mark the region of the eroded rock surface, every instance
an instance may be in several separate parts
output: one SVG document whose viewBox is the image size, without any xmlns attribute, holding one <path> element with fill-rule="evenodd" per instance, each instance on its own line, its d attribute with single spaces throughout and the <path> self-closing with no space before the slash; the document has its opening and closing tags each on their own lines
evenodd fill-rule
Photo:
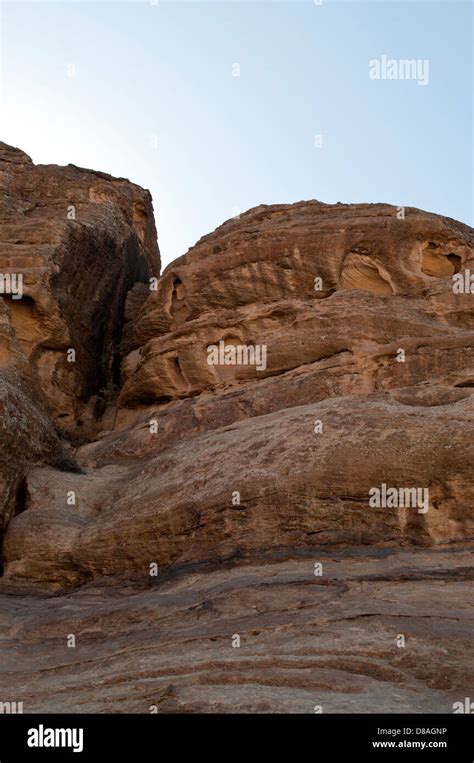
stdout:
<svg viewBox="0 0 474 763">
<path fill-rule="evenodd" d="M 2 232 L 0 271 L 25 273 L 25 300 L 0 299 L 0 381 L 3 439 L 3 575 L 0 585 L 0 610 L 4 654 L 0 676 L 0 695 L 15 683 L 25 688 L 15 696 L 32 710 L 167 712 L 311 712 L 320 704 L 325 712 L 451 712 L 452 703 L 469 695 L 471 677 L 466 648 L 472 616 L 467 594 L 472 556 L 474 485 L 474 294 L 453 289 L 453 276 L 474 272 L 473 229 L 455 221 L 407 207 L 404 218 L 389 205 L 327 205 L 316 201 L 256 208 L 221 226 L 166 269 L 155 292 L 147 280 L 158 273 L 159 258 L 149 194 L 131 183 L 76 168 L 36 168 L 21 151 L 1 146 Z M 210 347 L 264 347 L 263 363 L 209 363 Z M 370 495 L 384 486 L 395 491 L 416 491 L 417 504 L 373 505 Z M 69 347 L 77 348 L 77 362 L 69 369 L 65 355 Z M 76 650 L 67 649 L 66 637 L 77 635 Z M 33 690 L 25 675 L 39 676 Z"/>
<path fill-rule="evenodd" d="M 58 597 L 46 599 L 31 595 L 3 597 L 0 613 L 1 697 L 24 702 L 24 712 L 74 712 L 194 713 L 198 712 L 325 713 L 451 713 L 455 702 L 463 701 L 474 678 L 471 654 L 473 616 L 472 595 L 472 549 L 402 551 L 365 549 L 326 553 L 316 550 L 297 558 L 289 549 L 282 560 L 274 557 L 202 569 L 189 568 L 162 575 L 160 580 L 145 579 L 108 586 L 89 585 Z M 76 648 L 67 648 L 67 637 L 76 635 Z M 314 576 L 314 564 L 322 564 L 322 577 Z"/>
<path fill-rule="evenodd" d="M 120 344 L 127 291 L 138 281 L 147 281 L 150 274 L 159 272 L 160 264 L 150 193 L 124 180 L 75 167 L 38 166 L 22 151 L 0 143 L 0 401 L 2 444 L 0 455 L 0 540 L 11 518 L 25 508 L 26 474 L 31 464 L 50 463 L 61 469 L 75 469 L 70 446 L 57 436 L 67 432 L 80 440 L 93 437 L 107 402 L 107 393 L 117 381 L 120 371 Z"/>
<path fill-rule="evenodd" d="M 396 208 L 385 205 L 328 205 L 313 201 L 289 205 L 256 208 L 218 228 L 165 270 L 158 289 L 146 302 L 134 327 L 135 348 L 123 369 L 124 382 L 120 397 L 121 407 L 187 396 L 235 382 L 281 375 L 296 369 L 309 373 L 317 371 L 316 363 L 331 358 L 336 366 L 341 356 L 350 357 L 356 371 L 335 394 L 354 393 L 354 375 L 365 382 L 362 393 L 385 386 L 429 380 L 452 368 L 472 363 L 473 302 L 471 294 L 453 294 L 451 275 L 473 266 L 473 230 L 457 222 L 408 208 L 404 219 L 398 219 Z M 267 368 L 262 372 L 253 367 L 210 367 L 206 361 L 206 346 L 222 339 L 227 343 L 266 343 L 268 359 Z M 394 353 L 402 339 L 407 353 L 405 365 L 395 364 Z"/>
<path fill-rule="evenodd" d="M 94 404 L 100 405 L 98 393 L 112 383 L 118 372 L 114 367 L 121 339 L 125 299 L 128 292 L 137 281 L 147 281 L 150 275 L 159 273 L 160 263 L 150 194 L 126 180 L 113 178 L 105 174 L 69 166 L 34 165 L 26 154 L 0 142 L 0 272 L 4 275 L 22 275 L 23 293 L 21 300 L 5 292 L 3 299 L 8 306 L 17 341 L 35 371 L 54 418 L 65 429 L 93 428 Z M 75 349 L 75 362 L 69 362 L 68 349 Z"/>
</svg>

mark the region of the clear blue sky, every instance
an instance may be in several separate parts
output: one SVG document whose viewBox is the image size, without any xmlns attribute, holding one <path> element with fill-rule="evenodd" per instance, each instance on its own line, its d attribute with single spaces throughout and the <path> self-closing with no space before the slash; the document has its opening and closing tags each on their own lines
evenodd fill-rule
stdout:
<svg viewBox="0 0 474 763">
<path fill-rule="evenodd" d="M 468 2 L 349 2 L 302 0 L 275 2 L 158 0 L 156 5 L 147 0 L 131 2 L 92 1 L 1 2 L 1 140 L 22 147 L 37 163 L 72 163 L 126 177 L 152 190 L 163 260 L 168 263 L 228 218 L 255 205 L 314 198 L 327 202 L 386 202 L 419 207 L 472 223 L 472 5 Z M 393 58 L 429 59 L 429 82 L 369 80 L 369 60 L 384 55 Z M 231 76 L 234 63 L 240 64 L 240 77 Z M 322 134 L 322 147 L 315 147 L 315 134 Z"/>
</svg>

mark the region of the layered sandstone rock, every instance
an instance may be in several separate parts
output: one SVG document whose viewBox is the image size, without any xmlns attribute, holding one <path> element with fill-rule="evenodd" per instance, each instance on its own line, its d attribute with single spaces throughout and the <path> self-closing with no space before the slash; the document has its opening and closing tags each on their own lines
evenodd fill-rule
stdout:
<svg viewBox="0 0 474 763">
<path fill-rule="evenodd" d="M 402 551 L 365 549 L 321 552 L 318 548 L 297 557 L 287 553 L 283 558 L 262 557 L 244 563 L 175 570 L 146 581 L 107 586 L 89 585 L 50 599 L 29 595 L 0 597 L 0 696 L 5 700 L 24 702 L 24 712 L 173 713 L 227 712 L 290 713 L 453 713 L 453 704 L 465 700 L 474 677 L 471 655 L 472 637 L 472 549 Z M 77 637 L 75 649 L 67 647 L 69 635 Z M 314 564 L 322 564 L 322 576 L 314 576 Z"/>
<path fill-rule="evenodd" d="M 23 509 L 25 494 L 25 475 L 30 463 L 65 463 L 66 455 L 55 430 L 39 384 L 17 341 L 8 308 L 0 298 L 0 433 L 1 437 L 0 458 L 0 544 L 2 544 L 5 531 L 14 515 Z"/>
<path fill-rule="evenodd" d="M 22 274 L 23 294 L 21 300 L 4 293 L 18 343 L 35 371 L 55 420 L 70 431 L 93 428 L 94 416 L 101 404 L 100 391 L 116 381 L 125 301 L 127 293 L 137 281 L 147 281 L 150 275 L 159 273 L 160 263 L 150 194 L 126 180 L 113 178 L 105 174 L 69 166 L 34 165 L 25 153 L 0 143 L 0 274 Z M 68 355 L 68 350 L 74 350 L 75 355 Z"/>
<path fill-rule="evenodd" d="M 24 271 L 28 301 L 20 308 L 7 298 L 0 314 L 0 356 L 6 385 L 3 425 L 11 437 L 14 404 L 19 405 L 26 423 L 16 453 L 23 453 L 4 492 L 4 568 L 0 600 L 5 649 L 16 652 L 21 668 L 4 667 L 0 687 L 25 682 L 24 672 L 44 671 L 30 700 L 31 710 L 112 711 L 225 711 L 310 712 L 320 703 L 325 711 L 445 711 L 467 691 L 469 676 L 463 657 L 468 630 L 467 568 L 472 557 L 474 482 L 474 294 L 454 291 L 452 276 L 474 271 L 474 231 L 461 223 L 407 207 L 404 214 L 389 205 L 327 205 L 316 201 L 257 208 L 223 225 L 166 269 L 153 292 L 146 283 L 159 267 L 150 195 L 130 183 L 75 168 L 37 168 L 19 151 L 3 146 L 2 180 L 6 185 L 0 266 Z M 211 346 L 265 348 L 263 364 L 209 363 Z M 370 495 L 384 485 L 396 491 L 422 490 L 425 500 L 418 504 L 372 505 Z M 79 650 L 72 658 L 64 640 L 71 631 L 79 636 Z M 77 364 L 67 369 L 65 354 L 70 345 L 77 348 Z M 14 626 L 12 602 L 21 601 L 18 624 Z M 407 652 L 396 645 L 399 633 L 408 636 Z M 54 432 L 65 421 L 70 443 Z M 76 220 L 67 220 L 67 206 L 75 207 Z"/>
<path fill-rule="evenodd" d="M 454 295 L 450 276 L 464 268 L 474 268 L 472 230 L 463 224 L 408 208 L 401 220 L 396 208 L 386 205 L 328 205 L 313 201 L 284 206 L 260 207 L 224 224 L 165 270 L 157 292 L 149 297 L 134 328 L 135 346 L 123 368 L 124 382 L 120 397 L 120 406 L 187 396 L 242 380 L 259 379 L 310 366 L 327 358 L 349 353 L 365 378 L 364 392 L 376 388 L 400 341 L 405 342 L 408 356 L 406 366 L 388 369 L 386 383 L 417 382 L 441 374 L 445 365 L 453 365 L 441 356 L 452 351 L 460 358 L 454 363 L 464 366 L 472 341 L 474 307 L 471 295 Z M 210 367 L 206 362 L 207 345 L 220 340 L 230 343 L 265 343 L 268 348 L 268 366 L 262 374 L 253 367 Z M 419 345 L 429 342 L 433 359 L 428 368 Z"/>
<path fill-rule="evenodd" d="M 73 167 L 37 166 L 21 151 L 0 143 L 0 403 L 2 435 L 0 458 L 0 538 L 13 515 L 24 508 L 26 474 L 31 463 L 50 463 L 61 469 L 75 469 L 67 442 L 60 442 L 57 432 L 68 432 L 82 439 L 93 436 L 106 403 L 104 393 L 118 378 L 124 307 L 128 290 L 139 280 L 146 281 L 151 273 L 159 273 L 160 264 L 150 193 L 124 180 L 118 180 L 104 174 Z"/>
<path fill-rule="evenodd" d="M 163 447 L 147 427 L 134 441 L 134 452 L 129 464 L 109 463 L 90 470 L 79 450 L 79 460 L 87 473 L 58 475 L 44 468 L 30 472 L 26 484 L 26 510 L 12 522 L 3 548 L 6 562 L 5 579 L 42 581 L 58 584 L 80 583 L 91 578 L 146 575 L 152 562 L 162 566 L 202 561 L 217 561 L 284 548 L 359 545 L 429 545 L 464 541 L 474 535 L 472 506 L 474 501 L 474 420 L 472 414 L 472 390 L 458 390 L 456 395 L 441 386 L 435 398 L 409 398 L 405 387 L 400 403 L 393 394 L 380 393 L 359 399 L 355 408 L 353 398 L 343 397 L 259 416 Z M 384 484 L 397 487 L 421 487 L 429 490 L 430 509 L 369 507 L 369 489 Z M 322 422 L 323 434 L 314 434 L 314 423 Z M 68 492 L 74 491 L 76 502 L 68 506 Z M 157 443 L 158 454 L 153 454 L 152 437 Z"/>
</svg>

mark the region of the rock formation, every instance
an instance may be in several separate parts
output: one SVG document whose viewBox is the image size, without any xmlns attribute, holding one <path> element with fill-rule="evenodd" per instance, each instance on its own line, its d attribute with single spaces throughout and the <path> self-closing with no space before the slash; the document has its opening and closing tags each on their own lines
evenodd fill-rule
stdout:
<svg viewBox="0 0 474 763">
<path fill-rule="evenodd" d="M 329 205 L 317 201 L 258 207 L 220 226 L 159 275 L 160 264 L 150 194 L 128 181 L 74 167 L 36 166 L 19 150 L 0 144 L 0 273 L 4 286 L 23 276 L 22 299 L 4 289 L 0 304 L 0 408 L 3 434 L 0 461 L 3 575 L 0 582 L 1 651 L 0 700 L 12 690 L 30 711 L 197 712 L 201 711 L 322 712 L 451 712 L 452 703 L 468 695 L 472 672 L 466 653 L 472 609 L 467 595 L 473 534 L 474 472 L 474 285 L 474 231 L 466 225 L 433 214 L 381 204 Z M 74 634 L 75 650 L 65 643 Z"/>
</svg>

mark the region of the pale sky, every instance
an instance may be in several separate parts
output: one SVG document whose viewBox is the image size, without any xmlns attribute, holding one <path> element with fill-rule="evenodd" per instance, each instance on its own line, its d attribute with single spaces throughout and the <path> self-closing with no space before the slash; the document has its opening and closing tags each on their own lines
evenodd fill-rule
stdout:
<svg viewBox="0 0 474 763">
<path fill-rule="evenodd" d="M 315 198 L 327 202 L 382 202 L 419 207 L 473 224 L 472 183 L 472 7 L 470 2 L 347 2 L 306 0 L 249 2 L 220 0 L 117 2 L 111 0 L 1 1 L 1 139 L 28 152 L 36 163 L 72 163 L 124 177 L 152 190 L 160 247 L 165 265 L 182 254 L 201 237 L 232 216 L 255 205 Z M 429 61 L 429 82 L 422 86 L 415 80 L 370 80 L 369 61 L 384 56 L 395 59 Z"/>
</svg>

